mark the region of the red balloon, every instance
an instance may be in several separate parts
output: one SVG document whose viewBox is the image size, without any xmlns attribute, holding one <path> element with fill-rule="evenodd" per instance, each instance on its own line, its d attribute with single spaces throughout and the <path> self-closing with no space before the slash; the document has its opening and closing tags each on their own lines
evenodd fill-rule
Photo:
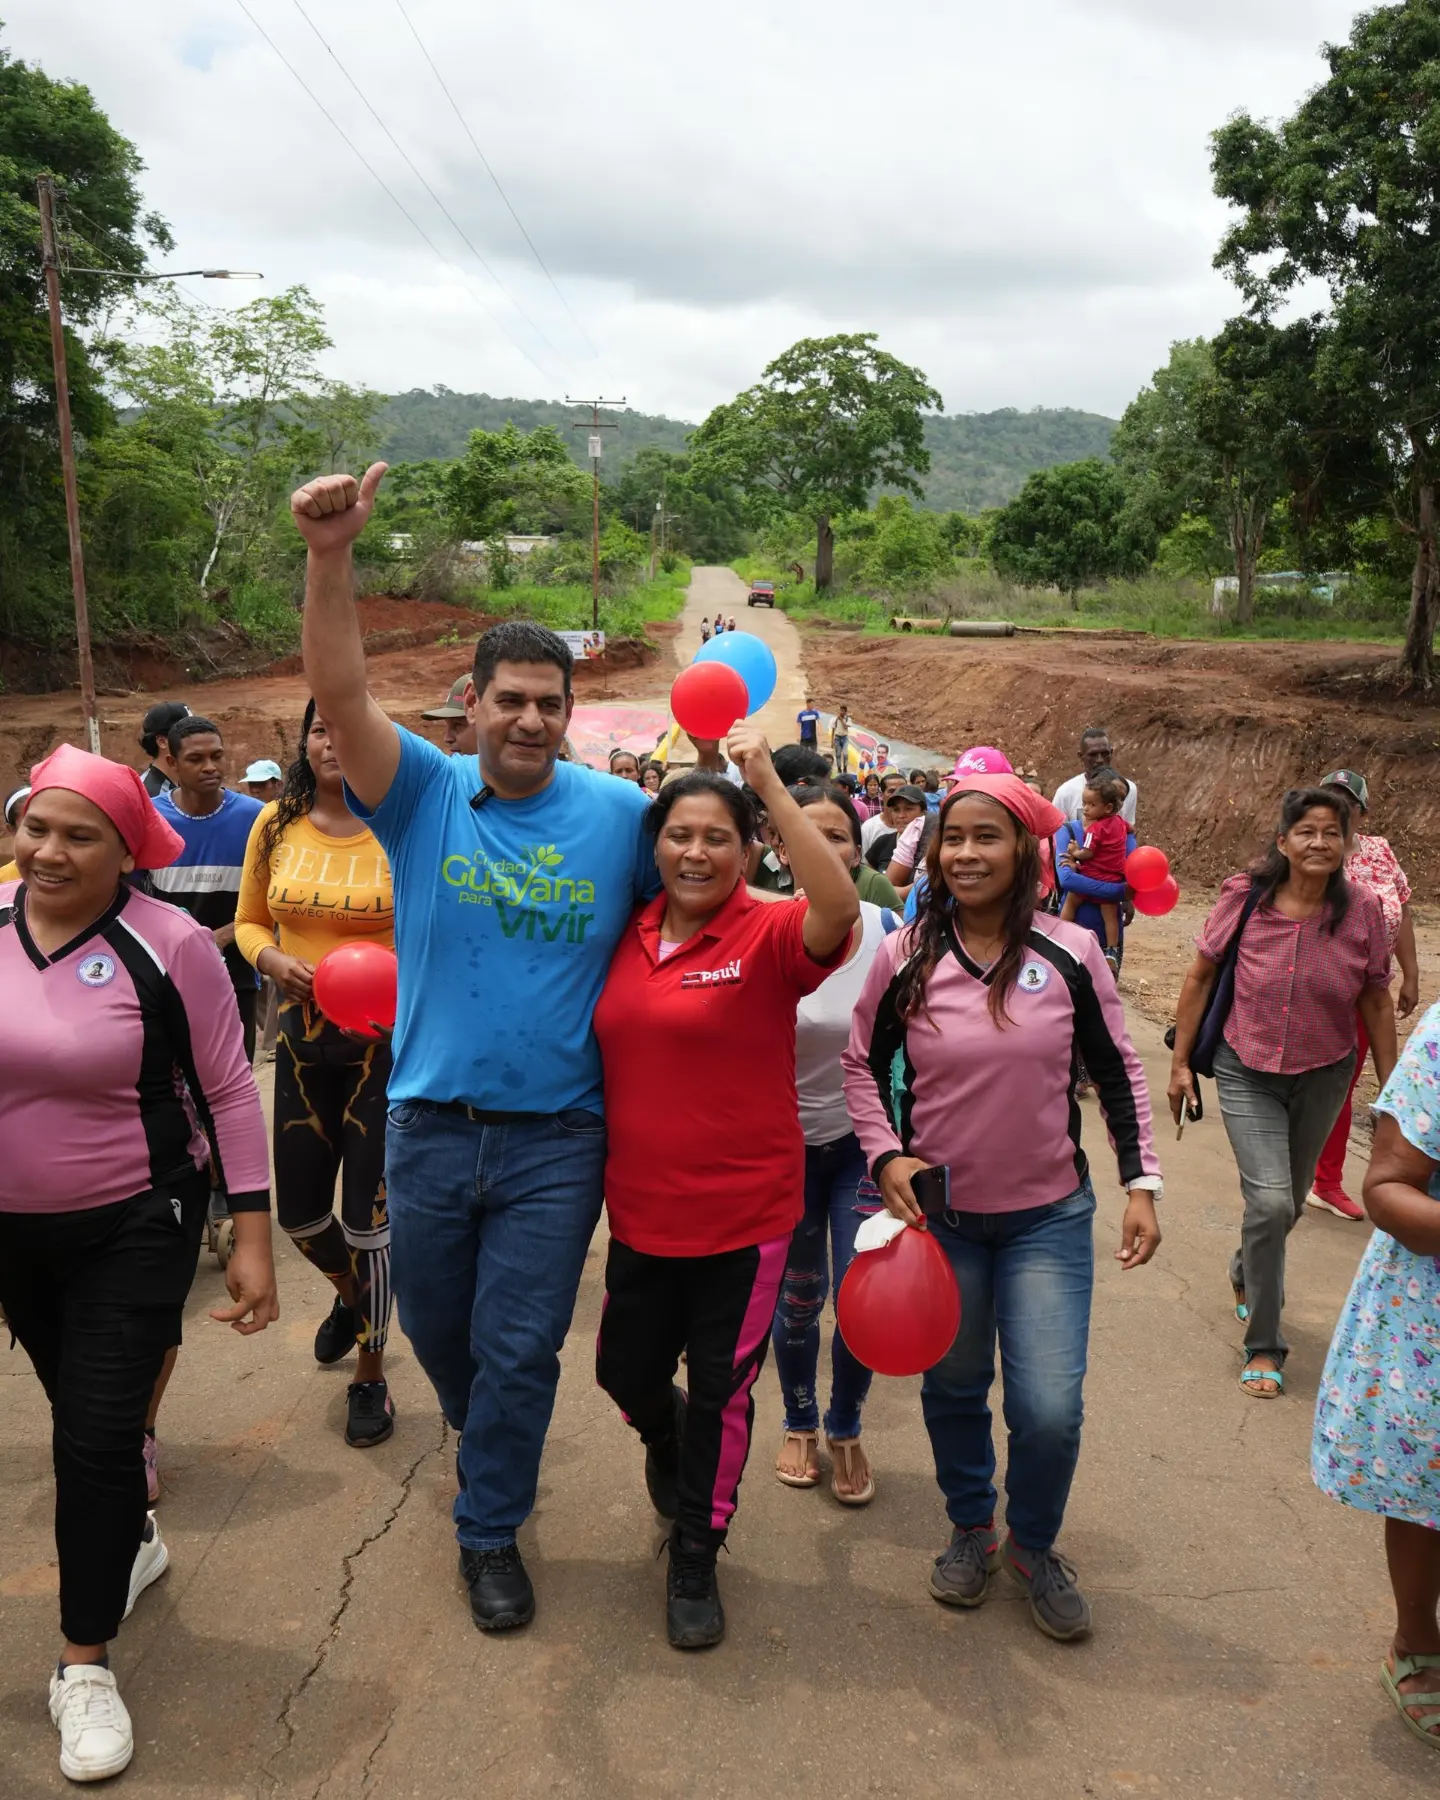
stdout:
<svg viewBox="0 0 1440 1800">
<path fill-rule="evenodd" d="M 837 1323 L 845 1344 L 861 1364 L 883 1375 L 906 1376 L 924 1373 L 944 1356 L 957 1336 L 960 1320 L 960 1293 L 950 1261 L 930 1231 L 907 1227 L 881 1249 L 856 1253 L 843 1279 L 836 1300 Z"/>
<path fill-rule="evenodd" d="M 1137 895 L 1160 887 L 1169 876 L 1169 861 L 1164 852 L 1154 846 L 1140 846 L 1130 854 L 1125 863 L 1125 878 Z"/>
<path fill-rule="evenodd" d="M 392 950 L 372 942 L 362 941 L 339 946 L 324 955 L 316 966 L 313 979 L 313 999 L 325 1017 L 338 1026 L 378 1041 L 379 1034 L 370 1028 L 374 1025 L 393 1028 L 397 1006 L 397 960 Z"/>
<path fill-rule="evenodd" d="M 673 683 L 671 694 L 671 710 L 678 724 L 693 738 L 714 740 L 724 737 L 737 720 L 743 719 L 749 711 L 748 689 L 743 679 L 733 668 L 716 661 L 694 662 L 682 670 Z"/>
<path fill-rule="evenodd" d="M 1173 876 L 1168 875 L 1158 887 L 1137 891 L 1135 895 L 1135 906 L 1137 911 L 1148 916 L 1161 916 L 1170 912 L 1178 901 L 1180 890 Z"/>
</svg>

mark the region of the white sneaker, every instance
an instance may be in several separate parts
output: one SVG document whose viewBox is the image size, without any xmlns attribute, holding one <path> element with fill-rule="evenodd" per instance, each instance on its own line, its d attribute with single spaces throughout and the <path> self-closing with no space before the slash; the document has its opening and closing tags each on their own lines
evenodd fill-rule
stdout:
<svg viewBox="0 0 1440 1800">
<path fill-rule="evenodd" d="M 128 1619 L 140 1594 L 163 1574 L 168 1566 L 169 1558 L 168 1549 L 162 1538 L 153 1512 L 146 1515 L 151 1532 L 149 1540 L 142 1540 L 131 1571 L 128 1599 L 123 1617 Z"/>
<path fill-rule="evenodd" d="M 116 1775 L 128 1766 L 133 1756 L 133 1732 L 129 1714 L 119 1694 L 114 1673 L 104 1666 L 75 1663 L 51 1677 L 49 1708 L 61 1737 L 60 1766 L 63 1775 L 73 1782 L 99 1781 Z"/>
</svg>

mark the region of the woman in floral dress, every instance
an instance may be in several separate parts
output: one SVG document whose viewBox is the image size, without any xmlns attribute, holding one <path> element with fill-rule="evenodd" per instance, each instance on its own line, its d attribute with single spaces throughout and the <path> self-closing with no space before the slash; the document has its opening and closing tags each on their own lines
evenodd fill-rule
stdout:
<svg viewBox="0 0 1440 1800">
<path fill-rule="evenodd" d="M 1377 1128 L 1363 1199 L 1376 1226 L 1334 1334 L 1320 1388 L 1312 1450 L 1312 1475 L 1322 1491 L 1347 1504 L 1384 1515 L 1387 1558 L 1397 1614 L 1396 1633 L 1380 1677 L 1408 1728 L 1423 1741 L 1440 1749 L 1440 1322 L 1440 1093 L 1440 1009 L 1438 1004 L 1418 1024 L 1376 1104 Z"/>
</svg>

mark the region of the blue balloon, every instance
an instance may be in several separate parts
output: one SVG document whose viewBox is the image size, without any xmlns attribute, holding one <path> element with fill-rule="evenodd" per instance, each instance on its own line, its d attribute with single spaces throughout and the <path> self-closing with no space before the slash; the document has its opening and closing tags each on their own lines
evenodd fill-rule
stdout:
<svg viewBox="0 0 1440 1800">
<path fill-rule="evenodd" d="M 719 634 L 702 646 L 695 661 L 717 661 L 734 669 L 744 681 L 750 698 L 750 715 L 758 712 L 772 696 L 778 680 L 777 665 L 771 649 L 760 637 L 746 632 L 728 631 Z"/>
</svg>

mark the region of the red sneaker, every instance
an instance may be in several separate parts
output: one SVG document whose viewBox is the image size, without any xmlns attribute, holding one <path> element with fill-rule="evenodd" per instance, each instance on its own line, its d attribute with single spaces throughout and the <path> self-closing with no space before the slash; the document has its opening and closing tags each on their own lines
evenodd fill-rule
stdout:
<svg viewBox="0 0 1440 1800">
<path fill-rule="evenodd" d="M 1307 1198 L 1307 1205 L 1352 1222 L 1362 1222 L 1366 1216 L 1362 1207 L 1349 1197 L 1340 1185 L 1314 1188 Z"/>
</svg>

